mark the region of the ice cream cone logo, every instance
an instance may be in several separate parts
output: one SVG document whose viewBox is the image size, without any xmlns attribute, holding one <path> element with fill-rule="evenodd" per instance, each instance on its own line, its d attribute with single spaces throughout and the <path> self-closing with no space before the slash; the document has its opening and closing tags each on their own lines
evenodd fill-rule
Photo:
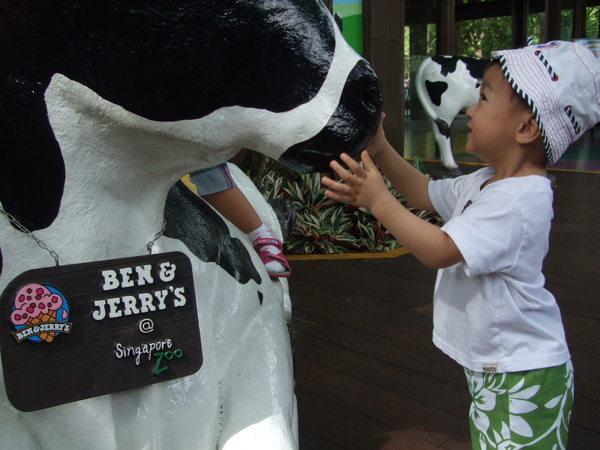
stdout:
<svg viewBox="0 0 600 450">
<path fill-rule="evenodd" d="M 13 334 L 19 343 L 25 340 L 36 342 L 52 342 L 59 333 L 70 333 L 72 325 L 68 320 L 70 313 L 69 305 L 66 296 L 55 287 L 32 283 L 20 288 L 15 295 L 10 320 L 14 330 Z"/>
</svg>

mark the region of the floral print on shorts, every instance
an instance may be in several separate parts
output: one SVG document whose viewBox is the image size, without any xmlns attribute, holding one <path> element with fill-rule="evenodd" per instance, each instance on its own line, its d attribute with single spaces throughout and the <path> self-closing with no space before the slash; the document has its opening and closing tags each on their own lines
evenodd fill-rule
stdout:
<svg viewBox="0 0 600 450">
<path fill-rule="evenodd" d="M 465 369 L 468 385 L 472 400 L 469 416 L 473 449 L 490 449 L 513 450 L 522 449 L 565 450 L 567 443 L 569 422 L 573 404 L 574 390 L 573 366 L 570 360 L 562 366 L 521 372 L 493 374 L 476 372 Z"/>
</svg>

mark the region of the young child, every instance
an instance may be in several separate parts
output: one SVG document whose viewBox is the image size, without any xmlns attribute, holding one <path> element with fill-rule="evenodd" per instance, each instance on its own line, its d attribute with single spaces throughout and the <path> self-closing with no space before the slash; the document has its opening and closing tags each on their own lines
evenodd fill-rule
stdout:
<svg viewBox="0 0 600 450">
<path fill-rule="evenodd" d="M 282 243 L 273 236 L 269 228 L 265 226 L 251 204 L 237 186 L 225 162 L 219 165 L 193 172 L 183 179 L 184 183 L 220 213 L 236 227 L 248 236 L 271 278 L 289 277 L 291 273 L 290 266 L 282 252 Z"/>
<path fill-rule="evenodd" d="M 365 169 L 347 155 L 341 157 L 350 172 L 334 161 L 330 165 L 346 183 L 338 183 L 324 176 L 322 183 L 331 188 L 325 193 L 331 198 L 370 209 L 395 237 L 425 265 L 439 269 L 434 292 L 434 344 L 464 367 L 472 399 L 470 418 L 472 444 L 475 449 L 493 448 L 566 449 L 568 426 L 573 400 L 573 370 L 558 306 L 552 294 L 545 289 L 542 262 L 548 250 L 553 194 L 545 166 L 554 164 L 570 144 L 600 120 L 600 64 L 588 49 L 570 42 L 556 41 L 519 49 L 494 52 L 481 86 L 479 102 L 467 110 L 468 126 L 466 150 L 490 165 L 471 174 L 452 179 L 431 181 L 402 158 L 387 142 L 381 125 L 366 151 L 361 156 Z M 380 174 L 371 157 L 412 206 L 438 212 L 446 222 L 441 229 L 418 218 L 403 207 L 387 190 Z"/>
</svg>

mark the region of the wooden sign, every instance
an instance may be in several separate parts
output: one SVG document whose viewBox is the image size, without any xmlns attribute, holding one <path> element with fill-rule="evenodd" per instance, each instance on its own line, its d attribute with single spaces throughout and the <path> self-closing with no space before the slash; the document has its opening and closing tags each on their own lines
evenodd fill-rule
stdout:
<svg viewBox="0 0 600 450">
<path fill-rule="evenodd" d="M 188 257 L 180 252 L 144 256 L 30 270 L 12 280 L 0 297 L 0 344 L 5 383 L 9 400 L 19 410 L 30 411 L 191 375 L 199 370 L 202 364 L 201 342 L 191 264 Z"/>
</svg>

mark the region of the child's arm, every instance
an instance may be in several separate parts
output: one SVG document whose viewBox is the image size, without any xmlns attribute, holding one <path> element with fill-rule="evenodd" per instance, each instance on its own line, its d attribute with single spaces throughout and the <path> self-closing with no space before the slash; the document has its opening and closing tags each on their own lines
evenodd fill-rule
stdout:
<svg viewBox="0 0 600 450">
<path fill-rule="evenodd" d="M 381 175 L 366 150 L 360 155 L 365 166 L 364 171 L 359 164 L 346 154 L 341 155 L 341 159 L 353 173 L 346 170 L 336 161 L 331 161 L 331 167 L 346 183 L 339 183 L 327 177 L 323 178 L 321 182 L 333 190 L 328 190 L 324 193 L 330 198 L 370 209 L 375 216 L 392 235 L 426 266 L 434 268 L 442 268 L 450 266 L 463 260 L 462 255 L 452 239 L 441 229 L 419 218 L 402 206 L 388 190 Z"/>
</svg>

